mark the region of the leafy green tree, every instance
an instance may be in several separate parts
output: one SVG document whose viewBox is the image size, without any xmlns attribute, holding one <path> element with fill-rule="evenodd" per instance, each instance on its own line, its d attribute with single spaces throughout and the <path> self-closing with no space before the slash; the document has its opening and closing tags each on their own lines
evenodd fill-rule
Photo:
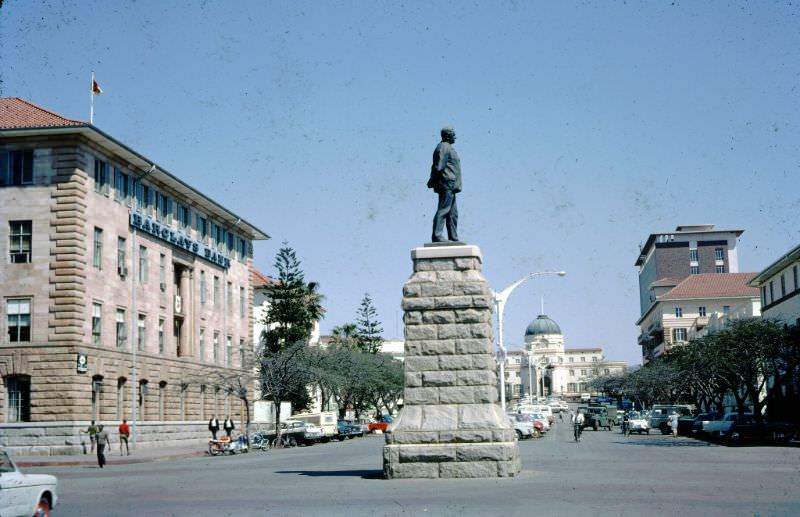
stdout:
<svg viewBox="0 0 800 517">
<path fill-rule="evenodd" d="M 380 351 L 382 340 L 381 336 L 383 329 L 377 315 L 377 311 L 374 306 L 369 293 L 365 293 L 357 315 L 357 330 L 361 349 L 366 352 L 375 354 Z"/>
<path fill-rule="evenodd" d="M 314 324 L 324 315 L 325 311 L 321 304 L 323 297 L 318 291 L 318 284 L 305 282 L 304 275 L 294 250 L 285 243 L 283 247 L 278 251 L 274 265 L 277 272 L 276 281 L 267 287 L 269 306 L 264 321 L 265 329 L 261 336 L 264 344 L 261 354 L 261 383 L 269 388 L 265 395 L 271 397 L 283 396 L 288 398 L 271 398 L 279 412 L 281 400 L 289 400 L 295 409 L 303 409 L 309 406 L 311 400 L 307 387 L 309 379 L 308 375 L 299 375 L 298 359 L 307 357 L 305 353 Z M 285 384 L 290 381 L 298 383 L 292 386 Z M 289 351 L 288 357 L 283 356 L 283 351 Z M 308 365 L 304 365 L 304 371 L 308 372 Z M 289 372 L 289 367 L 295 370 Z"/>
<path fill-rule="evenodd" d="M 360 348 L 360 345 L 358 329 L 356 325 L 351 323 L 346 323 L 343 325 L 332 328 L 331 345 L 335 346 L 339 348 L 356 349 Z"/>
<path fill-rule="evenodd" d="M 260 379 L 262 399 L 273 401 L 275 410 L 275 419 L 277 435 L 276 445 L 280 447 L 282 443 L 280 436 L 281 410 L 281 401 L 299 401 L 306 407 L 310 399 L 307 388 L 313 377 L 308 359 L 309 349 L 304 342 L 298 342 L 286 346 L 275 352 L 263 351 L 260 355 Z"/>
</svg>

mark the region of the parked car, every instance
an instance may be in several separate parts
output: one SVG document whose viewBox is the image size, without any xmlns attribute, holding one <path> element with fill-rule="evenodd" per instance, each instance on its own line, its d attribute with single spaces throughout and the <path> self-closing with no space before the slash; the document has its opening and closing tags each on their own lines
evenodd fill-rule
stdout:
<svg viewBox="0 0 800 517">
<path fill-rule="evenodd" d="M 521 440 L 526 438 L 538 437 L 538 432 L 531 421 L 523 415 L 514 413 L 509 413 L 508 416 L 515 430 L 518 439 Z"/>
<path fill-rule="evenodd" d="M 346 438 L 351 439 L 355 437 L 363 437 L 364 431 L 362 427 L 358 424 L 345 420 L 337 420 L 337 431 L 336 438 L 340 440 L 344 440 Z"/>
<path fill-rule="evenodd" d="M 690 431 L 691 434 L 697 436 L 702 436 L 706 434 L 705 427 L 709 422 L 720 420 L 724 417 L 721 413 L 711 412 L 709 413 L 702 413 L 696 416 L 692 424 Z"/>
<path fill-rule="evenodd" d="M 612 429 L 616 419 L 615 416 L 612 417 L 607 406 L 584 406 L 577 409 L 584 414 L 584 418 L 583 429 L 590 428 L 596 431 L 603 427 L 608 430 Z"/>
<path fill-rule="evenodd" d="M 533 424 L 534 428 L 538 430 L 540 435 L 545 433 L 549 428 L 549 424 L 546 419 L 543 415 L 539 415 L 540 417 L 539 419 L 535 419 L 534 414 L 527 413 L 525 414 L 516 414 L 525 418 L 526 418 Z"/>
<path fill-rule="evenodd" d="M 672 413 L 676 413 L 681 418 L 685 418 L 685 425 L 687 429 L 691 427 L 688 417 L 694 417 L 694 407 L 687 405 L 654 405 L 651 411 L 649 424 L 651 429 L 659 429 L 664 434 L 671 434 L 671 429 L 668 422 L 668 418 Z M 680 429 L 680 419 L 679 421 L 679 431 Z"/>
<path fill-rule="evenodd" d="M 0 515 L 5 517 L 49 515 L 50 509 L 56 506 L 58 500 L 57 491 L 57 478 L 51 475 L 37 474 L 22 474 L 6 451 L 0 449 Z"/>
<path fill-rule="evenodd" d="M 383 415 L 379 420 L 374 422 L 370 422 L 368 428 L 369 432 L 372 433 L 379 431 L 385 433 L 391 423 L 393 422 L 394 418 L 390 415 Z"/>
<path fill-rule="evenodd" d="M 324 434 L 321 428 L 313 424 L 297 420 L 288 420 L 281 423 L 282 433 L 286 436 L 285 440 L 288 440 L 287 445 L 312 445 L 320 441 L 324 438 Z"/>
<path fill-rule="evenodd" d="M 737 413 L 726 413 L 721 419 L 710 421 L 704 426 L 704 431 L 709 438 L 716 439 L 722 438 L 726 436 L 730 430 L 734 422 L 738 419 L 754 417 L 752 413 L 747 413 L 740 415 Z"/>
<path fill-rule="evenodd" d="M 638 412 L 629 412 L 629 419 L 628 423 L 629 427 L 629 433 L 634 433 L 643 434 L 641 433 L 649 434 L 650 429 L 648 421 L 645 415 Z"/>
<path fill-rule="evenodd" d="M 724 416 L 722 421 L 712 422 L 708 426 L 712 427 L 713 437 L 731 444 L 739 444 L 747 442 L 776 443 L 787 443 L 794 438 L 796 431 L 791 424 L 783 422 L 773 422 L 766 418 L 762 418 L 762 422 L 759 426 L 754 414 L 750 413 L 741 414 L 731 413 Z M 718 423 L 720 425 L 711 426 Z"/>
</svg>

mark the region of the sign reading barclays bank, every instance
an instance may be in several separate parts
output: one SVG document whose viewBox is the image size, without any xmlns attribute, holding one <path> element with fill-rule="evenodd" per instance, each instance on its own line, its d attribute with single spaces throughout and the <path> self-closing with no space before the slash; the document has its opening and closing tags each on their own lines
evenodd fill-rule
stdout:
<svg viewBox="0 0 800 517">
<path fill-rule="evenodd" d="M 191 238 L 180 232 L 176 231 L 169 226 L 159 223 L 151 218 L 135 212 L 130 214 L 130 222 L 131 226 L 158 238 L 181 248 L 195 255 L 226 269 L 230 267 L 230 259 L 221 253 Z"/>
</svg>

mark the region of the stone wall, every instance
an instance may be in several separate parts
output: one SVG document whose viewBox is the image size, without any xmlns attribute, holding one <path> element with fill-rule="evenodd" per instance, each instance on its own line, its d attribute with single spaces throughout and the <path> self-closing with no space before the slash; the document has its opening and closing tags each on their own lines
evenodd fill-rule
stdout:
<svg viewBox="0 0 800 517">
<path fill-rule="evenodd" d="M 414 273 L 404 286 L 405 360 L 405 381 L 404 408 L 387 433 L 384 451 L 384 474 L 388 478 L 512 477 L 520 472 L 520 463 L 514 428 L 499 405 L 494 360 L 492 356 L 492 299 L 490 290 L 481 273 L 481 255 L 477 246 L 449 246 L 443 247 L 418 248 L 412 251 Z"/>
</svg>

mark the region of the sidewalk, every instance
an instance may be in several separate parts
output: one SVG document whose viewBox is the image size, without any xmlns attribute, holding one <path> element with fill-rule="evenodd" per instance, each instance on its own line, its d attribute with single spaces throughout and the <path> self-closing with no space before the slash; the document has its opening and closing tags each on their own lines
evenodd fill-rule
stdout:
<svg viewBox="0 0 800 517">
<path fill-rule="evenodd" d="M 140 445 L 134 450 L 132 446 L 130 455 L 120 456 L 119 443 L 113 444 L 110 449 L 106 448 L 106 459 L 109 466 L 124 464 L 131 464 L 158 461 L 167 461 L 198 456 L 207 455 L 207 442 L 199 441 L 183 445 L 161 446 Z M 13 456 L 15 463 L 21 468 L 47 466 L 97 466 L 97 458 L 96 453 L 90 453 L 85 454 L 46 456 Z"/>
</svg>

